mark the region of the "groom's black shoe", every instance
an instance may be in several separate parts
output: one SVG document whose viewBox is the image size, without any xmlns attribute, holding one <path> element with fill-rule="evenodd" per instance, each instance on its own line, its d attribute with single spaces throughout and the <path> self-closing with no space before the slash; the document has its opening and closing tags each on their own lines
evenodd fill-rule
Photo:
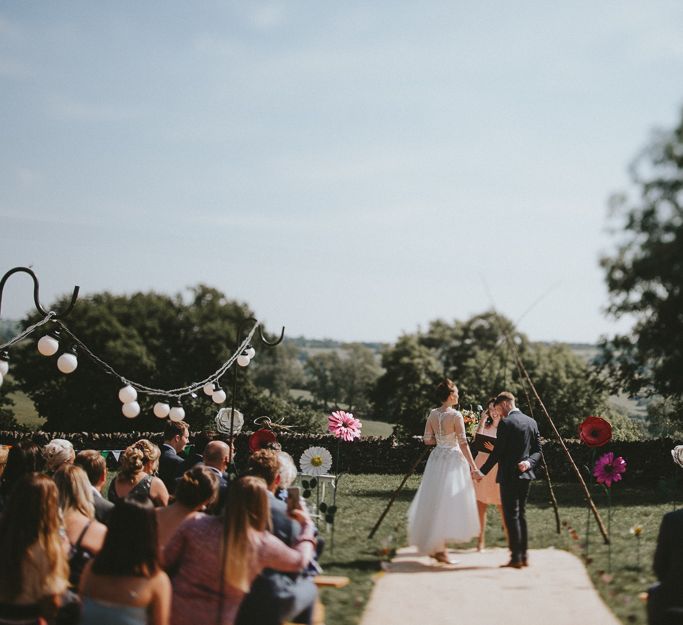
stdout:
<svg viewBox="0 0 683 625">
<path fill-rule="evenodd" d="M 523 558 L 521 562 L 523 567 L 527 567 L 529 566 L 527 558 Z"/>
<path fill-rule="evenodd" d="M 523 568 L 524 565 L 522 561 L 511 561 L 501 566 L 500 568 L 512 568 L 519 569 Z"/>
</svg>

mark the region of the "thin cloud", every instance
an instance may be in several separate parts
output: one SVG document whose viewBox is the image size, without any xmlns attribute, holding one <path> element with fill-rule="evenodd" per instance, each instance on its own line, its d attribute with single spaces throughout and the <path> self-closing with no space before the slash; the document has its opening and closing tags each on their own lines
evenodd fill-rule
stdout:
<svg viewBox="0 0 683 625">
<path fill-rule="evenodd" d="M 127 121 L 141 117 L 143 113 L 139 110 L 127 107 L 120 107 L 109 105 L 99 105 L 85 102 L 63 95 L 52 95 L 47 98 L 47 111 L 50 116 L 56 119 L 68 121 L 95 122 L 118 122 Z"/>
</svg>

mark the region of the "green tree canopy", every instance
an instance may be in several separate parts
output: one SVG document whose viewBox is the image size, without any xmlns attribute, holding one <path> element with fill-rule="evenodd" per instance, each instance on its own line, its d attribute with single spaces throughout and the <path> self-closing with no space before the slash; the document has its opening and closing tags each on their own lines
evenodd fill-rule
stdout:
<svg viewBox="0 0 683 625">
<path fill-rule="evenodd" d="M 658 394 L 666 398 L 683 399 L 683 272 L 683 110 L 681 120 L 673 131 L 659 134 L 633 163 L 631 174 L 635 189 L 632 194 L 622 194 L 613 198 L 613 211 L 620 227 L 615 252 L 602 258 L 610 298 L 609 313 L 617 318 L 627 316 L 636 320 L 631 333 L 603 339 L 603 369 L 616 386 L 630 393 Z M 683 415 L 679 411 L 678 420 L 683 421 Z"/>
<path fill-rule="evenodd" d="M 315 402 L 325 410 L 341 406 L 362 418 L 370 417 L 371 408 L 370 397 L 374 385 L 382 372 L 373 350 L 359 343 L 350 343 L 332 351 L 317 353 L 309 357 L 304 366 L 307 381 L 305 386 L 311 393 Z"/>
<path fill-rule="evenodd" d="M 607 396 L 600 380 L 585 362 L 564 345 L 531 343 L 525 335 L 516 331 L 511 321 L 493 312 L 487 312 L 450 324 L 442 320 L 432 321 L 426 333 L 402 337 L 396 345 L 384 353 L 382 363 L 386 371 L 377 384 L 374 395 L 376 413 L 384 415 L 385 420 L 399 424 L 402 433 L 421 434 L 424 427 L 424 418 L 429 409 L 437 405 L 432 391 L 441 378 L 447 377 L 456 382 L 460 391 L 460 407 L 469 409 L 486 403 L 487 399 L 503 390 L 509 390 L 517 396 L 520 407 L 528 414 L 533 413 L 544 436 L 551 436 L 551 428 L 519 373 L 513 353 L 505 336 L 509 335 L 514 342 L 521 359 L 557 427 L 564 437 L 576 437 L 578 424 L 589 414 L 604 414 L 607 409 Z"/>
</svg>

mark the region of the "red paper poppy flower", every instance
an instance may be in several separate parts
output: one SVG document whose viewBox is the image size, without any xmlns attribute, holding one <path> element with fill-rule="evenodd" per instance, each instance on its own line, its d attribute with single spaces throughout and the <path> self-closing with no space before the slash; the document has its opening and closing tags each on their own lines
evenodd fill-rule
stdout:
<svg viewBox="0 0 683 625">
<path fill-rule="evenodd" d="M 268 429 L 259 429 L 250 436 L 248 440 L 248 445 L 251 452 L 259 451 L 266 443 L 276 442 L 277 438 L 273 431 Z"/>
<path fill-rule="evenodd" d="M 580 424 L 579 429 L 580 440 L 590 447 L 599 447 L 604 445 L 610 441 L 612 437 L 612 428 L 609 422 L 600 417 L 593 416 L 589 416 Z"/>
</svg>

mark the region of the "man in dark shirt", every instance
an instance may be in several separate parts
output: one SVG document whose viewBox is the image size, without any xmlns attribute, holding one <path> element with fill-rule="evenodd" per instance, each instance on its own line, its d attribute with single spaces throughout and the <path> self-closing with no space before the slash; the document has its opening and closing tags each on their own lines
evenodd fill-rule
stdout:
<svg viewBox="0 0 683 625">
<path fill-rule="evenodd" d="M 184 458 L 179 455 L 184 449 L 189 440 L 189 427 L 187 423 L 183 421 L 174 421 L 168 420 L 164 430 L 164 438 L 159 461 L 159 468 L 158 473 L 160 478 L 164 483 L 171 494 L 175 492 L 176 478 L 180 476 L 184 465 Z"/>
<path fill-rule="evenodd" d="M 106 481 L 107 473 L 105 460 L 99 451 L 93 450 L 83 450 L 77 454 L 74 464 L 83 468 L 87 475 L 93 492 L 93 501 L 95 512 L 95 518 L 100 522 L 106 524 L 110 513 L 114 506 L 114 504 L 102 496 L 101 490 Z"/>
<path fill-rule="evenodd" d="M 683 508 L 664 515 L 660 527 L 654 559 L 654 571 L 660 583 L 649 589 L 648 606 L 648 619 L 649 625 L 680 625 L 683 621 Z"/>
<path fill-rule="evenodd" d="M 286 621 L 309 624 L 312 622 L 314 604 L 317 596 L 316 586 L 309 576 L 302 574 L 297 575 L 266 568 L 261 575 L 255 580 L 248 595 L 243 599 L 236 621 L 236 625 L 278 625 Z M 278 456 L 276 451 L 263 449 L 249 456 L 247 474 L 263 478 L 267 485 L 272 524 L 272 534 L 291 547 L 296 543 L 301 531 L 301 525 L 287 514 L 287 505 L 274 495 L 280 481 Z"/>
</svg>

